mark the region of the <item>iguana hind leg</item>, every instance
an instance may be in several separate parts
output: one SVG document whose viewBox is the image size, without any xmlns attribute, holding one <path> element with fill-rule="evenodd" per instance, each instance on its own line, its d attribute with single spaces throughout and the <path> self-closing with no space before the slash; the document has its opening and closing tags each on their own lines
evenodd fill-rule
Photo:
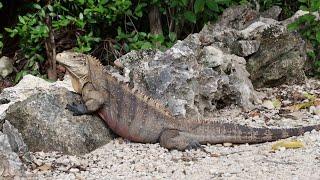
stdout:
<svg viewBox="0 0 320 180">
<path fill-rule="evenodd" d="M 196 140 L 186 136 L 185 134 L 178 130 L 173 129 L 169 129 L 163 131 L 160 136 L 160 145 L 168 149 L 175 149 L 182 150 L 195 149 L 202 148 L 200 143 Z"/>
</svg>

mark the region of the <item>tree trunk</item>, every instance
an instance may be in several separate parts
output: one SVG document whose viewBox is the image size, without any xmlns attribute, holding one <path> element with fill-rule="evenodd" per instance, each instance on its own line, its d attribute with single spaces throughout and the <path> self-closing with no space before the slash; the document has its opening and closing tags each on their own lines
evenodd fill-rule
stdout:
<svg viewBox="0 0 320 180">
<path fill-rule="evenodd" d="M 150 32 L 153 34 L 163 34 L 162 28 L 161 19 L 160 13 L 158 7 L 154 5 L 151 5 L 150 9 L 149 10 L 149 15 L 148 13 L 149 20 Z"/>
<path fill-rule="evenodd" d="M 47 59 L 49 66 L 47 71 L 48 77 L 48 79 L 52 80 L 56 80 L 57 79 L 56 64 L 56 47 L 54 38 L 54 34 L 52 28 L 52 21 L 50 16 L 48 14 L 47 16 L 45 22 L 49 29 L 49 36 L 45 41 L 45 45 L 47 57 L 49 59 Z"/>
</svg>

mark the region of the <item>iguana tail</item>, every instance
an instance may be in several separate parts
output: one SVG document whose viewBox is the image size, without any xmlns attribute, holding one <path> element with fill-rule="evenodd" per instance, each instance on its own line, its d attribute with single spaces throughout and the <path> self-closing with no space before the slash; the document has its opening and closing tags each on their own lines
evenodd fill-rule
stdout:
<svg viewBox="0 0 320 180">
<path fill-rule="evenodd" d="M 210 122 L 210 123 L 194 125 L 188 125 L 192 127 L 188 127 L 189 131 L 178 130 L 170 129 L 164 131 L 160 137 L 160 144 L 165 147 L 171 149 L 178 149 L 183 150 L 189 148 L 193 148 L 198 146 L 201 144 L 215 144 L 228 142 L 237 144 L 244 143 L 258 143 L 272 141 L 286 138 L 294 136 L 298 136 L 310 131 L 315 130 L 320 130 L 320 125 L 314 125 L 302 127 L 290 128 L 283 129 L 277 128 L 259 128 L 233 124 L 228 123 Z"/>
</svg>

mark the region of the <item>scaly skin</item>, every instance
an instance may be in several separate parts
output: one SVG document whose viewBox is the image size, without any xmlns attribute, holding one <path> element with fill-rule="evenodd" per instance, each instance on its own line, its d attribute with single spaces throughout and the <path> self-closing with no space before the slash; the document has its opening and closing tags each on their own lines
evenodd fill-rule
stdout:
<svg viewBox="0 0 320 180">
<path fill-rule="evenodd" d="M 64 52 L 57 55 L 57 61 L 65 67 L 72 77 L 73 86 L 76 92 L 82 94 L 84 104 L 78 104 L 68 105 L 67 108 L 74 112 L 75 115 L 97 112 L 114 132 L 122 137 L 135 142 L 150 143 L 160 142 L 161 146 L 170 149 L 184 150 L 190 148 L 195 148 L 208 143 L 212 144 L 228 142 L 233 143 L 257 143 L 277 140 L 293 136 L 297 136 L 314 129 L 319 130 L 320 125 L 308 126 L 304 127 L 284 129 L 256 128 L 234 124 L 204 121 L 192 121 L 184 119 L 178 119 L 170 115 L 163 106 L 146 96 L 129 88 L 128 86 L 119 82 L 107 72 L 97 59 L 91 56 L 83 54 L 71 52 Z"/>
</svg>

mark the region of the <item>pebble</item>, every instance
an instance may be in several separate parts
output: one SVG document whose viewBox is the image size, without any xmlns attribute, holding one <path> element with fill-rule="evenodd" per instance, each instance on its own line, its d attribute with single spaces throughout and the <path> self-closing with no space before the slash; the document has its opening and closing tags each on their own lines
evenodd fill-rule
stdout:
<svg viewBox="0 0 320 180">
<path fill-rule="evenodd" d="M 81 171 L 77 168 L 72 168 L 68 170 L 70 171 L 68 172 L 75 173 Z"/>
<path fill-rule="evenodd" d="M 223 143 L 223 146 L 228 147 L 230 147 L 234 144 L 230 143 Z"/>
<path fill-rule="evenodd" d="M 272 101 L 270 100 L 267 100 L 263 101 L 263 102 L 262 106 L 268 109 L 274 109 L 275 108 Z"/>
</svg>

